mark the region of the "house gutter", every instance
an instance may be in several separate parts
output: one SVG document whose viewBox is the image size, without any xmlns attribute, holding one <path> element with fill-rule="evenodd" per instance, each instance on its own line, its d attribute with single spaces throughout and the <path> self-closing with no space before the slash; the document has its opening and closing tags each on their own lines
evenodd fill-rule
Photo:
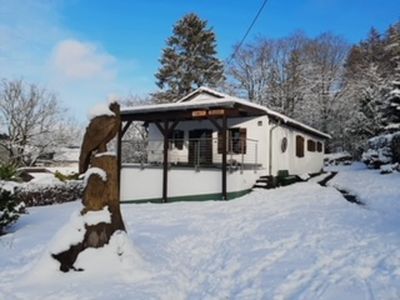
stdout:
<svg viewBox="0 0 400 300">
<path fill-rule="evenodd" d="M 272 176 L 272 137 L 273 131 L 281 125 L 281 121 L 280 118 L 276 124 L 270 128 L 269 133 L 269 175 Z"/>
</svg>

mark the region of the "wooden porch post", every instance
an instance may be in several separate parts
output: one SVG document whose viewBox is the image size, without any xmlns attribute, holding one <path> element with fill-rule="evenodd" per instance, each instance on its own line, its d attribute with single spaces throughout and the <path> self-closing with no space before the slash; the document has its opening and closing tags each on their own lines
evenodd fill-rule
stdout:
<svg viewBox="0 0 400 300">
<path fill-rule="evenodd" d="M 122 127 L 122 122 L 120 122 L 117 137 L 117 169 L 118 175 L 117 173 L 118 187 L 119 192 L 120 194 L 121 187 L 121 183 L 120 185 L 121 180 L 120 179 L 121 175 L 122 157 L 122 139 L 124 135 L 129 128 L 132 122 L 132 120 L 130 120 L 125 123 L 124 127 Z"/>
<path fill-rule="evenodd" d="M 169 132 L 168 128 L 169 126 L 168 121 L 164 121 L 164 129 L 163 138 L 164 142 L 163 147 L 163 189 L 162 200 L 165 204 L 167 202 L 168 188 L 168 148 L 169 138 L 168 134 Z"/>
<path fill-rule="evenodd" d="M 222 198 L 223 200 L 227 200 L 227 121 L 226 114 L 224 114 L 222 120 Z"/>
<path fill-rule="evenodd" d="M 122 157 L 121 159 L 122 151 L 122 135 L 123 137 L 122 128 L 122 122 L 120 122 L 117 137 L 117 180 L 119 197 L 120 197 L 121 185 L 121 173 Z"/>
<path fill-rule="evenodd" d="M 168 160 L 169 140 L 169 136 L 173 131 L 179 122 L 178 121 L 174 121 L 171 126 L 172 127 L 169 127 L 169 123 L 166 119 L 164 122 L 164 127 L 163 127 L 157 122 L 155 122 L 155 124 L 163 136 L 163 184 L 162 201 L 163 203 L 167 202 L 168 198 Z"/>
</svg>

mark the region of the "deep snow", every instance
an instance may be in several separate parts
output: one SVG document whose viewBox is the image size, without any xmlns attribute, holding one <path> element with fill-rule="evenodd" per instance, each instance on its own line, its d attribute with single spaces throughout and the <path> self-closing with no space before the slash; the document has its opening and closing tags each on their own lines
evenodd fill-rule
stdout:
<svg viewBox="0 0 400 300">
<path fill-rule="evenodd" d="M 400 173 L 380 175 L 379 171 L 367 170 L 361 163 L 348 167 L 339 167 L 339 173 L 329 184 L 355 193 L 367 205 L 361 206 L 347 202 L 334 187 L 322 187 L 311 181 L 272 190 L 256 190 L 240 199 L 229 201 L 188 202 L 165 204 L 122 204 L 122 212 L 127 227 L 129 239 L 120 238 L 131 258 L 123 262 L 116 254 L 117 248 L 113 246 L 102 250 L 91 250 L 78 258 L 77 264 L 84 267 L 86 271 L 64 274 L 55 270 L 58 264 L 50 261 L 46 253 L 57 232 L 68 222 L 72 213 L 80 208 L 80 202 L 29 209 L 29 215 L 23 216 L 8 235 L 0 237 L 0 299 L 251 299 L 400 299 Z"/>
</svg>

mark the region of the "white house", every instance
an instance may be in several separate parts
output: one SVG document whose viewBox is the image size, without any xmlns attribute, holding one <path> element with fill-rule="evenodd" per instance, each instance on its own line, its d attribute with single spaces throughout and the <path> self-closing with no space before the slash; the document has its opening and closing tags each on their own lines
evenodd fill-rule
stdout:
<svg viewBox="0 0 400 300">
<path fill-rule="evenodd" d="M 324 142 L 331 136 L 262 106 L 206 88 L 201 87 L 175 103 L 121 108 L 121 118 L 124 123 L 120 134 L 119 143 L 120 173 L 120 184 L 121 202 L 158 201 L 162 202 L 178 200 L 227 199 L 241 195 L 251 190 L 255 184 L 270 181 L 278 176 L 312 174 L 319 173 L 323 166 Z M 123 156 L 129 154 L 122 150 L 124 143 L 123 135 L 133 121 L 144 121 L 148 129 L 148 140 L 141 161 L 127 161 Z"/>
</svg>

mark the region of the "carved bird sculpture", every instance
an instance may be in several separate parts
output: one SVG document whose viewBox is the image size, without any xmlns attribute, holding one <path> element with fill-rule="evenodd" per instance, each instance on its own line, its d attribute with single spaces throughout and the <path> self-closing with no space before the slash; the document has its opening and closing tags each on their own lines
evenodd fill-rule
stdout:
<svg viewBox="0 0 400 300">
<path fill-rule="evenodd" d="M 87 127 L 82 144 L 81 151 L 79 159 L 79 173 L 81 174 L 86 172 L 89 166 L 91 157 L 94 152 L 99 153 L 107 151 L 107 143 L 111 141 L 115 137 L 119 130 L 121 121 L 120 116 L 120 108 L 118 102 L 113 102 L 109 104 L 109 108 L 115 115 L 101 115 L 97 116 L 92 119 Z"/>
</svg>

